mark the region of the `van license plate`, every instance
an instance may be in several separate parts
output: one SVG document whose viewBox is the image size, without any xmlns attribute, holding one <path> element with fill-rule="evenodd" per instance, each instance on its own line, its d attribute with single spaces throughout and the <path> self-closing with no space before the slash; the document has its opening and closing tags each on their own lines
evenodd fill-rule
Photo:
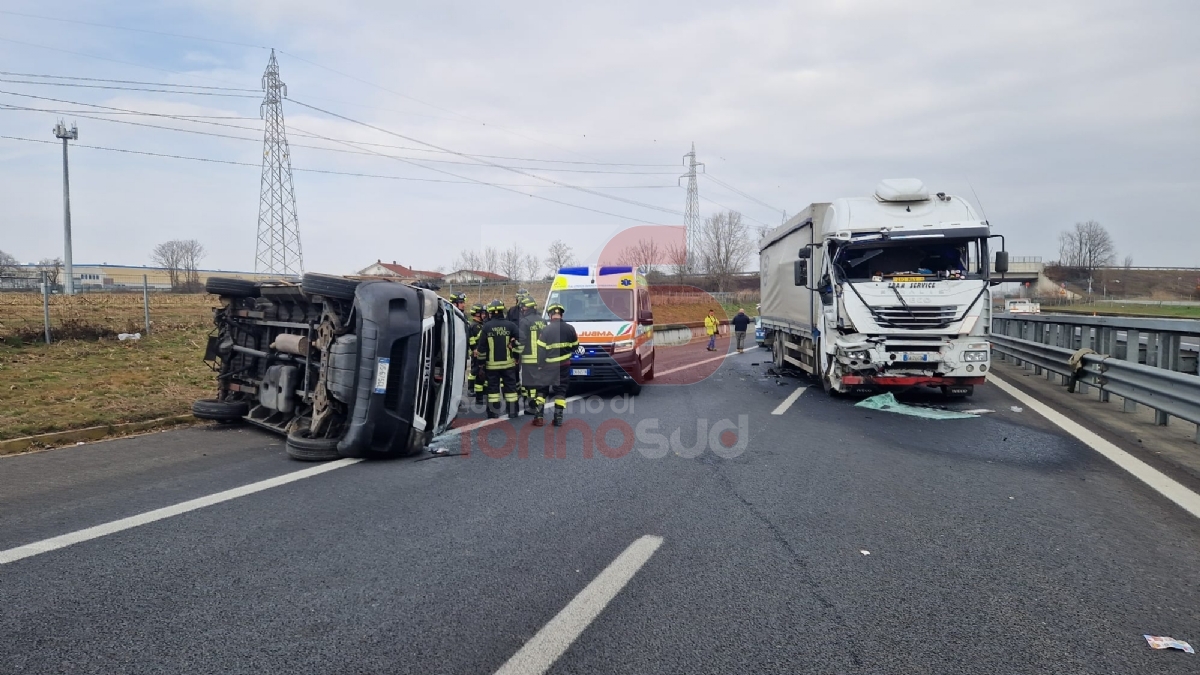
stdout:
<svg viewBox="0 0 1200 675">
<path fill-rule="evenodd" d="M 590 369 L 586 368 L 570 368 L 570 376 L 590 376 Z"/>
<path fill-rule="evenodd" d="M 374 393 L 378 394 L 382 394 L 386 393 L 388 375 L 390 367 L 390 358 L 379 358 L 374 388 Z"/>
</svg>

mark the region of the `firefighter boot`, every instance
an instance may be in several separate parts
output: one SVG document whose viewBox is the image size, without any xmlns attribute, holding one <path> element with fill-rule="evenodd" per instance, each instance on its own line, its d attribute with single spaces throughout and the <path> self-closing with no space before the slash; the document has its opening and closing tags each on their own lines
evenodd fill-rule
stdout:
<svg viewBox="0 0 1200 675">
<path fill-rule="evenodd" d="M 544 426 L 544 418 L 542 413 L 538 412 L 535 416 L 531 423 L 534 427 L 540 427 Z"/>
<path fill-rule="evenodd" d="M 520 413 L 520 408 L 519 403 L 514 401 L 507 404 L 507 410 L 509 419 L 515 419 L 519 417 Z"/>
<path fill-rule="evenodd" d="M 556 407 L 552 423 L 556 427 L 561 427 L 563 423 L 563 418 L 564 412 L 562 408 Z"/>
</svg>

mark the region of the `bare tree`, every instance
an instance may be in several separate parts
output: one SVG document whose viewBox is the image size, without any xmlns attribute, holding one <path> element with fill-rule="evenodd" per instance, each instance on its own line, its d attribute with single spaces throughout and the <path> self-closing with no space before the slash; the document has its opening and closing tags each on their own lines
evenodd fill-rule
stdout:
<svg viewBox="0 0 1200 675">
<path fill-rule="evenodd" d="M 522 250 L 515 242 L 511 247 L 500 253 L 499 258 L 499 270 L 501 274 L 513 280 L 517 280 L 521 278 L 524 267 L 524 254 Z"/>
<path fill-rule="evenodd" d="M 1128 270 L 1133 266 L 1133 255 L 1126 255 L 1123 262 L 1123 267 Z"/>
<path fill-rule="evenodd" d="M 180 242 L 183 283 L 182 291 L 191 293 L 200 292 L 202 288 L 199 276 L 200 263 L 206 255 L 203 245 L 196 240 L 185 240 Z"/>
<path fill-rule="evenodd" d="M 699 249 L 697 253 L 705 271 L 717 287 L 718 291 L 724 291 L 735 274 L 740 272 L 745 268 L 753 249 L 749 229 L 743 221 L 741 214 L 735 211 L 726 211 L 714 215 L 706 219 L 699 233 Z"/>
<path fill-rule="evenodd" d="M 482 260 L 479 252 L 472 250 L 464 250 L 459 253 L 453 264 L 455 270 L 482 270 Z"/>
<path fill-rule="evenodd" d="M 525 275 L 528 280 L 533 280 L 537 278 L 542 264 L 540 259 L 535 254 L 529 254 L 525 256 L 523 263 Z"/>
<path fill-rule="evenodd" d="M 501 253 L 494 247 L 489 246 L 484 248 L 480 258 L 479 270 L 491 273 L 496 273 L 500 270 Z"/>
<path fill-rule="evenodd" d="M 668 245 L 665 252 L 664 258 L 670 273 L 676 277 L 676 283 L 683 284 L 685 277 L 693 272 L 691 261 L 689 258 L 686 242 L 679 242 Z"/>
<path fill-rule="evenodd" d="M 197 240 L 173 240 L 157 245 L 152 252 L 151 259 L 167 272 L 172 289 L 181 292 L 191 292 L 198 291 L 200 287 L 198 271 L 200 262 L 205 256 L 204 248 Z"/>
<path fill-rule="evenodd" d="M 557 273 L 560 268 L 570 266 L 575 263 L 574 253 L 571 247 L 561 240 L 554 240 L 549 246 L 545 263 L 547 271 L 552 275 Z"/>
<path fill-rule="evenodd" d="M 15 274 L 18 270 L 20 264 L 15 257 L 3 251 L 0 251 L 0 275 L 8 276 Z"/>
<path fill-rule="evenodd" d="M 637 240 L 634 245 L 626 247 L 619 255 L 619 260 L 623 264 L 644 269 L 648 273 L 652 271 L 657 264 L 661 263 L 664 252 L 654 238 Z"/>
<path fill-rule="evenodd" d="M 1093 272 L 1096 268 L 1112 264 L 1116 254 L 1115 244 L 1106 229 L 1098 221 L 1091 220 L 1075 224 L 1074 229 L 1060 233 L 1059 237 L 1060 247 L 1060 265 L 1089 273 Z"/>
<path fill-rule="evenodd" d="M 45 274 L 46 281 L 52 288 L 58 285 L 63 267 L 63 263 L 61 258 L 43 258 L 38 264 L 38 271 Z"/>
</svg>

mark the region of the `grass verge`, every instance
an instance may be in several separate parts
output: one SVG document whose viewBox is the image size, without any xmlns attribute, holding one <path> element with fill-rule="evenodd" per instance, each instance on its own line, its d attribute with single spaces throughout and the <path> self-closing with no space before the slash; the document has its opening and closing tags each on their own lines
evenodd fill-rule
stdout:
<svg viewBox="0 0 1200 675">
<path fill-rule="evenodd" d="M 214 396 L 214 375 L 201 360 L 208 329 L 197 327 L 155 333 L 136 342 L 107 339 L 14 346 L 0 343 L 0 440 L 79 428 L 143 421 L 189 413 L 192 400 Z"/>
<path fill-rule="evenodd" d="M 1042 311 L 1046 313 L 1061 312 L 1090 315 L 1094 312 L 1099 315 L 1122 316 L 1200 319 L 1200 307 L 1192 306 L 1158 305 L 1130 303 L 1099 303 L 1086 305 L 1043 306 Z"/>
</svg>

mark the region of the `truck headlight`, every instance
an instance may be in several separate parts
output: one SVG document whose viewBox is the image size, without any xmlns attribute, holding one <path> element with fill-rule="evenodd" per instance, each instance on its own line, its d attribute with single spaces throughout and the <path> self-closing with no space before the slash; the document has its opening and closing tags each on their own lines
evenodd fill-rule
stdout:
<svg viewBox="0 0 1200 675">
<path fill-rule="evenodd" d="M 629 351 L 634 349 L 635 344 L 635 340 L 624 340 L 622 341 L 618 341 L 614 343 L 614 353 L 619 353 Z"/>
<path fill-rule="evenodd" d="M 986 362 L 988 359 L 988 351 L 966 351 L 962 353 L 962 360 L 965 362 Z"/>
</svg>

